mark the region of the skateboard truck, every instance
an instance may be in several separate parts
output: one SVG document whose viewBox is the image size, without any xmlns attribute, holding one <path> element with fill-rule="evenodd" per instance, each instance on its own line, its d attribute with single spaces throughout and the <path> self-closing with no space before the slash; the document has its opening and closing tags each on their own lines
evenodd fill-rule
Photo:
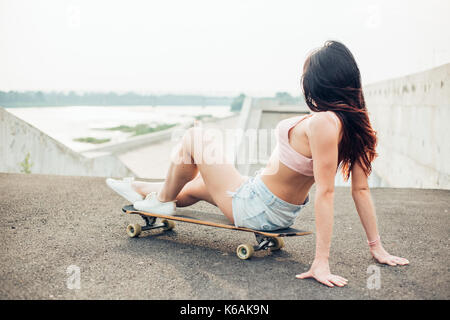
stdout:
<svg viewBox="0 0 450 320">
<path fill-rule="evenodd" d="M 161 228 L 165 231 L 171 230 L 175 227 L 175 223 L 172 221 L 165 219 L 160 222 L 162 223 L 156 223 L 157 218 L 155 217 L 150 217 L 141 215 L 141 218 L 145 221 L 145 225 L 143 227 L 139 224 L 129 224 L 127 227 L 127 234 L 131 237 L 133 238 L 139 236 L 142 231 L 144 231 Z"/>
<path fill-rule="evenodd" d="M 255 233 L 256 240 L 258 243 L 258 245 L 254 246 L 250 244 L 243 244 L 239 245 L 236 251 L 237 255 L 240 259 L 245 260 L 249 259 L 254 253 L 256 251 L 264 250 L 268 250 L 273 251 L 278 250 L 284 247 L 284 242 L 283 238 L 279 237 L 271 237 Z"/>
<path fill-rule="evenodd" d="M 276 238 L 264 236 L 263 235 L 255 234 L 256 239 L 258 243 L 258 245 L 253 247 L 255 251 L 264 250 L 270 249 L 276 247 L 278 243 L 277 244 Z"/>
</svg>

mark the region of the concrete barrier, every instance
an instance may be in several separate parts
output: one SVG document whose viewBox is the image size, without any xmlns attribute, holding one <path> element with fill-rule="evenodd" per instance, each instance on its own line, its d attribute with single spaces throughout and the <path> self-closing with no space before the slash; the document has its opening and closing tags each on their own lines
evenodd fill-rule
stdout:
<svg viewBox="0 0 450 320">
<path fill-rule="evenodd" d="M 146 134 L 135 137 L 128 138 L 126 141 L 106 143 L 96 148 L 91 149 L 86 152 L 108 152 L 114 154 L 121 154 L 153 144 L 163 141 L 171 139 L 172 136 L 178 132 L 183 132 L 193 124 L 191 123 L 185 123 L 187 124 L 178 125 L 172 128 Z"/>
<path fill-rule="evenodd" d="M 117 177 L 132 176 L 135 174 L 112 154 L 108 152 L 95 152 L 91 151 L 83 154 L 78 153 L 67 147 L 21 119 L 13 115 L 3 108 L 0 107 L 0 172 L 8 172 L 12 173 L 25 172 L 47 174 L 69 175 L 78 176 L 112 176 Z"/>
<path fill-rule="evenodd" d="M 378 134 L 379 141 L 378 150 L 379 156 L 374 163 L 374 171 L 391 187 L 402 187 L 450 189 L 450 141 L 448 131 L 450 120 L 450 63 L 424 72 L 369 85 L 364 88 L 367 105 L 372 123 Z"/>
</svg>

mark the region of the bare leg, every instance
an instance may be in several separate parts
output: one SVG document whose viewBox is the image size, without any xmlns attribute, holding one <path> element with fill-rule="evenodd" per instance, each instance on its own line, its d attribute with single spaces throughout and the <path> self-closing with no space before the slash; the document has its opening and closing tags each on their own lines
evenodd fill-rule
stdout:
<svg viewBox="0 0 450 320">
<path fill-rule="evenodd" d="M 177 202 L 176 203 L 177 207 L 184 207 L 192 205 L 201 200 L 206 201 L 214 205 L 216 205 L 213 200 L 206 188 L 206 186 L 200 174 L 198 174 L 195 178 L 187 183 L 183 188 L 176 198 Z M 136 181 L 132 183 L 133 189 L 140 194 L 145 197 L 151 192 L 155 192 L 159 193 L 163 186 L 165 182 L 148 182 Z"/>
<path fill-rule="evenodd" d="M 192 205 L 201 200 L 205 201 L 213 205 L 217 206 L 207 189 L 207 188 L 200 174 L 192 180 L 187 183 L 183 188 L 176 198 L 177 202 L 176 203 L 177 207 L 184 207 Z"/>
<path fill-rule="evenodd" d="M 227 163 L 223 153 L 223 146 L 212 140 L 208 141 L 205 137 L 205 132 L 200 128 L 191 128 L 185 135 L 172 163 L 169 169 L 165 183 L 158 196 L 161 201 L 165 202 L 175 200 L 187 183 L 195 178 L 199 171 L 206 188 L 210 199 L 203 199 L 216 204 L 230 221 L 234 222 L 232 210 L 232 199 L 226 192 L 236 190 L 244 180 L 245 180 L 231 163 Z M 216 161 L 211 161 L 211 154 Z"/>
<path fill-rule="evenodd" d="M 157 192 L 159 200 L 163 202 L 178 200 L 178 196 L 183 188 L 184 189 L 187 183 L 194 179 L 198 174 L 198 169 L 189 153 L 185 152 L 184 142 L 176 147 L 176 152 L 172 156 L 171 162 L 164 182 L 151 183 L 143 182 L 135 182 L 131 185 L 137 192 L 144 196 L 145 196 L 151 192 Z"/>
<path fill-rule="evenodd" d="M 187 183 L 195 178 L 198 173 L 198 169 L 194 161 L 189 154 L 185 152 L 184 147 L 182 143 L 174 155 L 172 160 L 163 186 L 160 191 L 158 195 L 160 201 L 164 202 L 171 201 L 175 200 L 183 188 Z"/>
</svg>

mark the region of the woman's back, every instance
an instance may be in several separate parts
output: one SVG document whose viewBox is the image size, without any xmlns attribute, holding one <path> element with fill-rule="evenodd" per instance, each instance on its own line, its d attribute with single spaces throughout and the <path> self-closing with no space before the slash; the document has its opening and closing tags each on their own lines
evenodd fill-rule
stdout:
<svg viewBox="0 0 450 320">
<path fill-rule="evenodd" d="M 309 114 L 311 115 L 299 116 L 282 120 L 276 127 L 276 132 L 277 144 L 271 156 L 267 165 L 262 172 L 262 180 L 273 193 L 281 199 L 294 204 L 300 204 L 304 202 L 314 181 L 313 172 L 313 163 L 312 154 L 309 143 L 307 131 L 311 120 L 317 114 Z M 337 117 L 333 112 L 324 112 L 327 117 L 331 118 L 337 130 L 341 131 L 341 127 Z"/>
</svg>

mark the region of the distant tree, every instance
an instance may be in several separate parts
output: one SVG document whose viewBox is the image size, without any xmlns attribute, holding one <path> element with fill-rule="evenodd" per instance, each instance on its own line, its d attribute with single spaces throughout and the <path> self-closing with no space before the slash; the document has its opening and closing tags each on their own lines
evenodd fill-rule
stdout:
<svg viewBox="0 0 450 320">
<path fill-rule="evenodd" d="M 39 91 L 35 93 L 35 98 L 37 102 L 41 103 L 45 101 L 44 93 L 41 91 Z"/>
<path fill-rule="evenodd" d="M 200 105 L 204 106 L 208 105 L 229 105 L 233 102 L 233 97 L 192 95 L 177 95 L 173 94 L 155 95 L 138 94 L 133 92 L 129 92 L 121 94 L 113 92 L 102 93 L 98 92 L 90 92 L 80 93 L 73 91 L 69 91 L 68 93 L 51 91 L 52 92 L 32 91 L 26 91 L 22 92 L 14 91 L 7 91 L 9 92 L 0 91 L 0 106 L 5 107 L 25 107 L 30 106 L 34 107 L 43 106 L 55 106 L 86 105 L 90 106 L 101 105 L 121 105 L 125 106 L 132 105 L 157 105 L 161 106 L 168 105 L 190 106 L 195 105 Z"/>
<path fill-rule="evenodd" d="M 233 111 L 240 111 L 242 108 L 243 103 L 246 97 L 246 95 L 242 93 L 237 97 L 235 97 L 231 103 L 231 106 L 230 110 Z"/>
<path fill-rule="evenodd" d="M 277 92 L 275 95 L 276 100 L 280 102 L 282 104 L 288 104 L 292 103 L 295 99 L 287 92 Z"/>
<path fill-rule="evenodd" d="M 279 102 L 278 103 L 282 105 L 291 104 L 302 104 L 304 103 L 304 99 L 303 96 L 300 96 L 294 97 L 290 94 L 287 92 L 277 92 L 275 95 L 275 100 Z"/>
</svg>

